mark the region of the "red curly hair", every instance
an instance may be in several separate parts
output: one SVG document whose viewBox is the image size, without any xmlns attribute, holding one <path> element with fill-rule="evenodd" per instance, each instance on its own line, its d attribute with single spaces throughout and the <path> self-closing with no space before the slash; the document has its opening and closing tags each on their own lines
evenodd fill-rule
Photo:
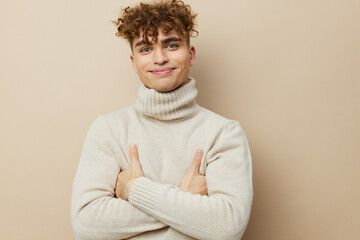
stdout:
<svg viewBox="0 0 360 240">
<path fill-rule="evenodd" d="M 127 7 L 123 9 L 119 18 L 113 22 L 117 27 L 117 36 L 125 38 L 129 43 L 132 48 L 133 39 L 140 36 L 140 28 L 143 32 L 142 36 L 143 42 L 150 43 L 148 39 L 149 36 L 153 37 L 151 42 L 154 43 L 157 41 L 159 27 L 165 34 L 173 30 L 177 31 L 188 44 L 190 43 L 190 37 L 195 37 L 199 34 L 195 27 L 195 19 L 197 14 L 193 13 L 190 6 L 185 4 L 180 0 L 161 0 L 149 4 L 147 3 L 141 3 L 134 7 Z"/>
</svg>

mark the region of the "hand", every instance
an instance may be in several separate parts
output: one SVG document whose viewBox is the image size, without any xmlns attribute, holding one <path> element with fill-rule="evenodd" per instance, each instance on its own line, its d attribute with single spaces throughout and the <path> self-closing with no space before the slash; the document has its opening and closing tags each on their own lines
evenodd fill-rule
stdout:
<svg viewBox="0 0 360 240">
<path fill-rule="evenodd" d="M 206 178 L 206 177 L 200 174 L 199 171 L 200 166 L 203 154 L 202 150 L 198 149 L 196 153 L 192 164 L 187 171 L 181 182 L 180 187 L 181 190 L 186 192 L 190 192 L 194 194 L 207 195 L 208 195 L 207 189 Z"/>
<path fill-rule="evenodd" d="M 116 197 L 124 200 L 128 200 L 131 188 L 136 178 L 143 176 L 144 176 L 141 165 L 138 158 L 138 152 L 137 148 L 135 144 L 131 144 L 129 148 L 130 158 L 130 164 L 129 168 L 125 170 L 120 172 L 117 179 L 115 191 Z"/>
</svg>

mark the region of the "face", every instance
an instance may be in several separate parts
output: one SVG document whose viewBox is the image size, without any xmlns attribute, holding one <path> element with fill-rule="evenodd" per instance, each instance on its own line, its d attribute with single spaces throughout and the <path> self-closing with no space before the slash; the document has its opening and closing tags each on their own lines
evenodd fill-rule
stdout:
<svg viewBox="0 0 360 240">
<path fill-rule="evenodd" d="M 188 46 L 187 42 L 182 39 L 181 35 L 174 30 L 164 35 L 160 28 L 156 43 L 145 44 L 140 37 L 134 39 L 132 45 L 133 52 L 130 57 L 135 71 L 144 85 L 149 88 L 154 89 L 160 92 L 166 92 L 171 91 L 187 83 L 189 74 L 190 68 L 195 62 L 195 48 L 192 46 Z M 153 39 L 149 36 L 149 42 Z M 142 36 L 142 31 L 140 31 L 140 36 Z"/>
</svg>

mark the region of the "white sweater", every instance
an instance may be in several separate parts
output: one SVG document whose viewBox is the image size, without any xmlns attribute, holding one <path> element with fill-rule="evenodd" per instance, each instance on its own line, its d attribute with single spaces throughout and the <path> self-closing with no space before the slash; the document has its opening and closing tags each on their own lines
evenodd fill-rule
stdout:
<svg viewBox="0 0 360 240">
<path fill-rule="evenodd" d="M 141 85 L 136 104 L 131 106 L 97 118 L 91 126 L 86 136 L 77 172 L 74 181 L 71 208 L 71 217 L 76 240 L 161 239 L 167 240 L 190 239 L 240 239 L 248 222 L 253 198 L 251 157 L 246 137 L 239 123 L 233 120 L 229 120 L 199 106 L 195 101 L 197 93 L 194 79 L 190 78 L 189 83 L 171 92 L 161 93 Z M 130 193 L 129 201 L 115 198 L 114 192 L 117 176 L 121 170 L 127 169 L 129 165 L 128 145 L 134 142 L 138 148 L 140 162 L 145 176 L 136 179 Z M 200 173 L 205 174 L 208 188 L 208 197 L 181 191 L 178 187 L 193 159 L 197 148 L 202 149 L 204 153 Z"/>
</svg>

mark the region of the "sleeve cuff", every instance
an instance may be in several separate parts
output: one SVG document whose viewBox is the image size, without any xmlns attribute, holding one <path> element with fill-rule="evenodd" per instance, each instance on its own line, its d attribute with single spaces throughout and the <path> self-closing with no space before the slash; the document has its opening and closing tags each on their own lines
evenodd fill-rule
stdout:
<svg viewBox="0 0 360 240">
<path fill-rule="evenodd" d="M 160 195 L 161 188 L 163 187 L 163 184 L 158 183 L 151 180 L 145 177 L 140 177 L 135 180 L 130 192 L 129 199 L 128 199 L 131 204 L 149 214 L 155 210 L 156 208 L 157 199 Z"/>
</svg>

